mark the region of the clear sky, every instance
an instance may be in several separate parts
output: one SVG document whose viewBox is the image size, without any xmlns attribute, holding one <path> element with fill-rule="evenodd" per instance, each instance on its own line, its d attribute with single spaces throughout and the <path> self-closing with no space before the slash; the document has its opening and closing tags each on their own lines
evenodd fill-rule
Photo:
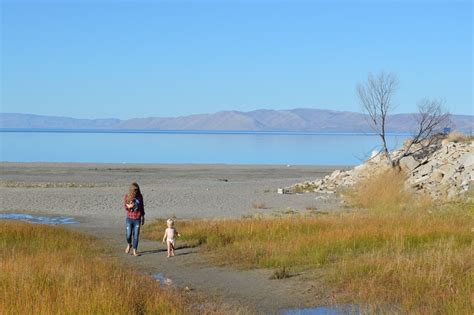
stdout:
<svg viewBox="0 0 474 315">
<path fill-rule="evenodd" d="M 401 79 L 397 100 L 399 113 L 415 111 L 416 102 L 425 97 L 443 97 L 452 113 L 473 114 L 473 6 L 471 1 L 229 1 L 47 1 L 1 0 L 1 111 L 93 118 L 104 117 L 124 118 L 154 116 L 171 116 L 225 110 L 251 110 L 261 108 L 283 109 L 306 107 L 358 111 L 360 107 L 355 92 L 356 83 L 367 78 L 368 72 L 393 71 Z"/>
</svg>

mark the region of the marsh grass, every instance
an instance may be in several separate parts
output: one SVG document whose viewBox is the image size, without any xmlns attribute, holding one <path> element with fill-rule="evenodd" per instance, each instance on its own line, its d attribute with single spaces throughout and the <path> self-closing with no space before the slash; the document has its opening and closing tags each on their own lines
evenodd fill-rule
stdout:
<svg viewBox="0 0 474 315">
<path fill-rule="evenodd" d="M 272 268 L 278 270 L 291 267 L 294 271 L 323 269 L 328 283 L 349 298 L 352 303 L 367 303 L 376 307 L 397 306 L 404 312 L 427 314 L 470 314 L 473 310 L 471 302 L 472 264 L 471 248 L 474 207 L 472 202 L 462 202 L 446 204 L 434 204 L 428 198 L 414 196 L 403 188 L 404 175 L 394 172 L 386 172 L 364 182 L 348 193 L 348 200 L 357 209 L 349 213 L 334 213 L 323 216 L 292 215 L 276 218 L 217 220 L 197 220 L 176 222 L 184 243 L 199 245 L 212 262 L 242 268 Z M 161 238 L 163 222 L 157 221 L 146 228 L 145 235 L 151 239 Z"/>
<path fill-rule="evenodd" d="M 150 277 L 139 274 L 117 262 L 114 258 L 104 256 L 104 249 L 91 237 L 61 228 L 22 223 L 0 222 L 0 314 L 173 314 L 185 314 L 185 307 L 178 293 L 160 288 L 158 283 Z"/>
</svg>

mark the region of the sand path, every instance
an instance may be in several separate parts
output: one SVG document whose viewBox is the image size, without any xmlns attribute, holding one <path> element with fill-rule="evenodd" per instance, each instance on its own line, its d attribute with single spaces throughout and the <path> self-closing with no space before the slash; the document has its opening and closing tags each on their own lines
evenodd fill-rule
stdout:
<svg viewBox="0 0 474 315">
<path fill-rule="evenodd" d="M 152 276 L 158 274 L 162 277 L 170 279 L 172 286 L 181 289 L 188 287 L 192 292 L 207 296 L 214 303 L 224 303 L 231 309 L 245 309 L 245 313 L 250 312 L 258 314 L 276 314 L 286 309 L 301 308 L 328 304 L 329 296 L 322 283 L 314 273 L 308 274 L 302 273 L 286 279 L 278 280 L 270 280 L 272 270 L 239 270 L 227 267 L 215 266 L 208 262 L 205 255 L 199 254 L 199 248 L 183 248 L 178 245 L 175 257 L 168 259 L 164 243 L 145 240 L 140 240 L 140 250 L 142 254 L 139 258 L 123 252 L 125 246 L 124 235 L 124 228 L 120 226 L 111 226 L 106 222 L 87 222 L 69 227 L 95 236 L 113 248 L 114 253 L 130 265 L 136 267 L 138 271 L 146 273 Z"/>
</svg>

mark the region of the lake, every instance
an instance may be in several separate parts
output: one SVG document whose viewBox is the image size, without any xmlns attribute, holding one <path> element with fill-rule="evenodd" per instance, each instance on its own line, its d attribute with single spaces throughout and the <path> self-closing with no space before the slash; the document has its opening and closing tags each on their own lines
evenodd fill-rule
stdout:
<svg viewBox="0 0 474 315">
<path fill-rule="evenodd" d="M 357 165 L 374 150 L 380 148 L 380 141 L 377 135 L 350 133 L 244 132 L 168 131 L 50 131 L 41 130 L 29 131 L 21 130 L 19 131 L 0 131 L 0 160 L 12 162 L 86 162 L 109 163 L 220 164 L 265 164 L 296 165 Z M 392 134 L 388 136 L 389 148 L 399 147 L 408 136 L 407 134 Z"/>
</svg>

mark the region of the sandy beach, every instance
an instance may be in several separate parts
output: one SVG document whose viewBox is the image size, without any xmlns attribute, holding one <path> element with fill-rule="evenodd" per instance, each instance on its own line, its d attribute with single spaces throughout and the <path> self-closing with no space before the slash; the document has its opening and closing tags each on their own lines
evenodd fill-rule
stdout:
<svg viewBox="0 0 474 315">
<path fill-rule="evenodd" d="M 298 182 L 323 177 L 331 172 L 335 167 L 268 166 L 204 165 L 140 165 L 118 164 L 69 164 L 47 163 L 2 163 L 0 173 L 0 195 L 2 199 L 0 211 L 30 211 L 74 216 L 80 220 L 84 218 L 104 219 L 111 224 L 122 223 L 124 215 L 122 204 L 124 195 L 130 182 L 137 180 L 145 197 L 147 219 L 173 216 L 184 219 L 199 218 L 238 218 L 254 214 L 277 215 L 291 209 L 295 211 L 305 211 L 305 207 L 315 207 L 319 210 L 331 210 L 338 206 L 338 202 L 332 196 L 309 194 L 280 195 L 276 193 L 277 188 L 285 187 Z M 251 203 L 264 204 L 264 209 L 255 209 Z"/>
</svg>

